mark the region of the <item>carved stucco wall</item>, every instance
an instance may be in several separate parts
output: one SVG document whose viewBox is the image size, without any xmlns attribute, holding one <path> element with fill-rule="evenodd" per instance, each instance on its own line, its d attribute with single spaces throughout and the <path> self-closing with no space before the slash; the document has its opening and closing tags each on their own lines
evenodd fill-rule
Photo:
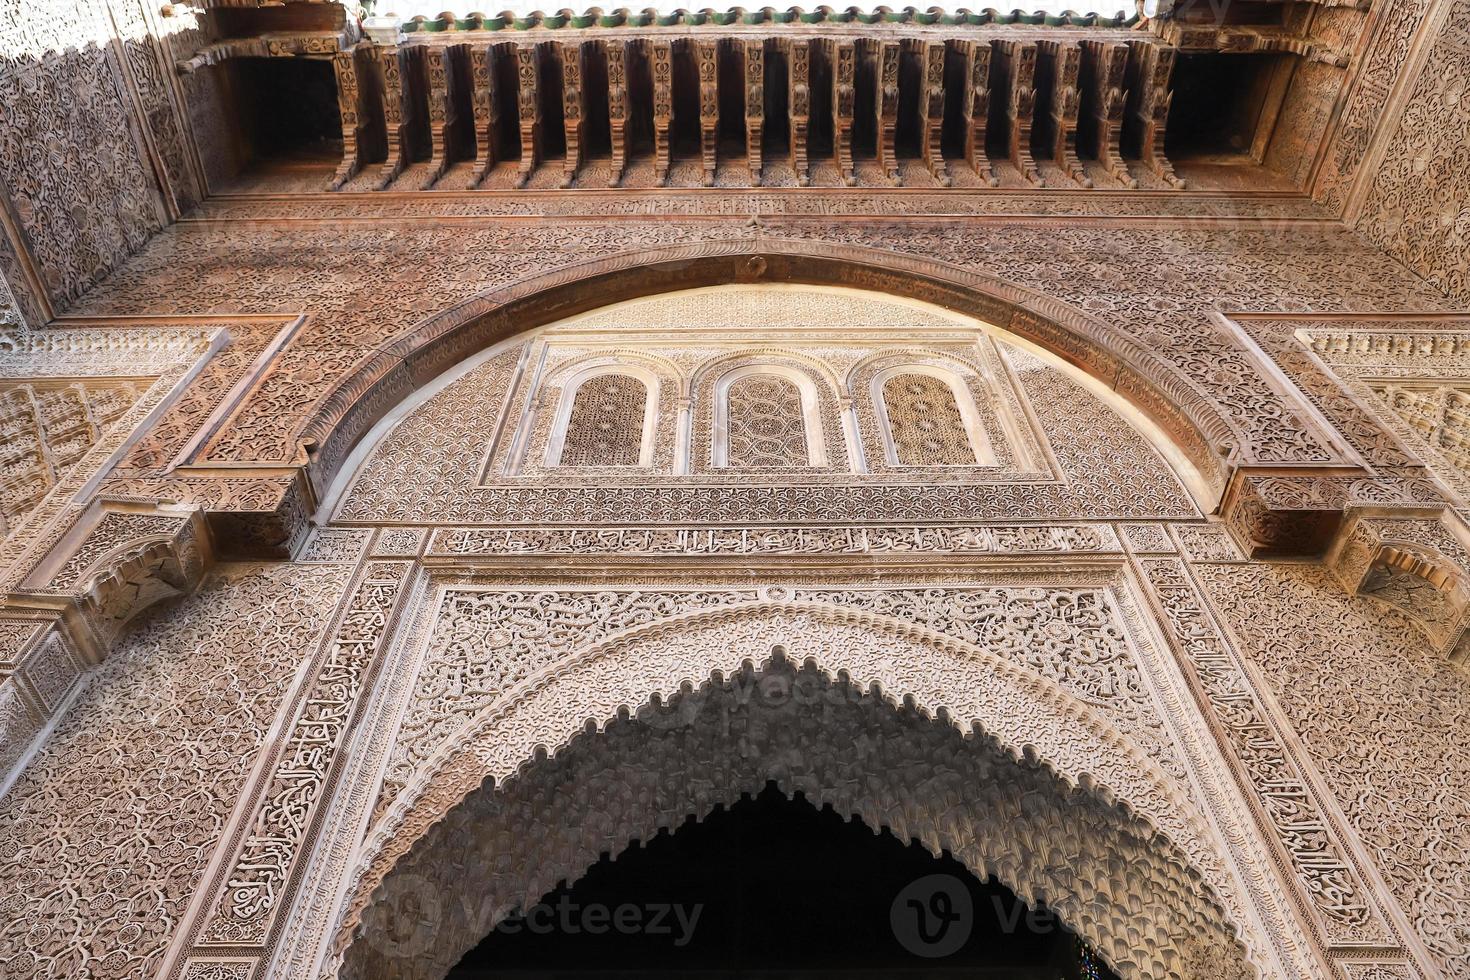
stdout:
<svg viewBox="0 0 1470 980">
<path fill-rule="evenodd" d="M 1374 176 L 1364 210 L 1356 225 L 1365 237 L 1452 297 L 1462 308 L 1470 307 L 1470 1 L 1454 0 L 1443 14 L 1439 33 L 1430 46 L 1421 71 L 1387 143 L 1383 165 Z"/>
<path fill-rule="evenodd" d="M 10 249 L 4 272 L 18 292 L 28 280 L 17 263 L 17 252 L 28 256 L 44 299 L 61 310 L 140 246 L 174 214 L 198 201 L 190 146 L 185 137 L 169 75 L 168 42 L 159 38 L 156 9 L 138 0 L 51 0 L 41 3 L 7 0 L 0 4 L 0 194 L 19 247 Z M 33 323 L 44 323 L 39 301 L 33 296 L 22 306 Z M 155 152 L 164 172 L 155 172 L 151 154 Z"/>
<path fill-rule="evenodd" d="M 155 975 L 174 926 L 183 914 L 298 666 L 326 624 L 320 612 L 340 601 L 349 569 L 335 565 L 230 566 L 182 603 L 160 609 L 137 628 L 90 681 L 60 724 L 0 802 L 0 875 L 6 879 L 0 928 L 0 968 L 7 976 L 46 978 L 140 978 Z"/>
<path fill-rule="evenodd" d="M 1324 569 L 1282 565 L 1201 565 L 1200 578 L 1244 650 L 1262 675 L 1381 874 L 1446 976 L 1470 976 L 1470 884 L 1461 870 L 1470 865 L 1470 795 L 1464 791 L 1470 759 L 1464 734 L 1470 723 L 1470 685 L 1464 672 L 1427 647 L 1417 627 L 1385 605 L 1363 597 L 1349 598 Z"/>
<path fill-rule="evenodd" d="M 982 583 L 954 572 L 931 592 L 908 587 L 841 597 L 964 641 L 996 645 L 1105 714 L 1163 770 L 1203 786 L 1195 803 L 1219 821 L 1221 867 L 1246 868 L 1233 901 L 1254 911 L 1264 946 L 1295 951 L 1265 974 L 1381 980 L 1469 975 L 1464 927 L 1465 676 L 1425 649 L 1418 627 L 1308 568 L 1246 564 L 1219 526 L 1207 522 L 1138 436 L 1069 378 L 1026 352 L 1003 350 L 1072 490 L 982 487 L 943 494 L 948 511 L 852 506 L 850 494 L 812 489 L 776 502 L 808 527 L 608 526 L 655 515 L 602 506 L 603 488 L 568 508 L 566 487 L 536 487 L 487 511 L 478 490 L 486 415 L 509 392 L 519 350 L 513 347 L 422 407 L 388 437 L 340 514 L 363 523 L 504 520 L 519 527 L 343 528 L 319 534 L 290 567 L 229 569 L 200 595 L 149 617 L 100 668 L 0 804 L 1 909 L 0 970 L 47 976 L 155 976 L 248 978 L 276 948 L 289 976 L 316 977 L 315 946 L 272 947 L 280 935 L 324 938 L 358 827 L 343 814 L 381 813 L 457 717 L 566 651 L 573 642 L 533 616 L 554 596 L 610 626 L 641 623 L 689 599 L 625 581 L 613 600 L 566 592 L 460 589 L 441 633 L 435 598 L 407 588 L 420 550 L 445 563 L 512 563 L 527 574 L 548 554 L 561 564 L 725 560 L 788 569 L 813 556 L 844 556 L 872 570 L 949 556 L 960 560 L 1111 570 L 1106 585 Z M 881 262 L 920 257 L 1038 291 L 1136 344 L 1231 421 L 1222 445 L 1285 464 L 1333 462 L 1332 441 L 1264 371 L 1219 312 L 1406 312 L 1465 306 L 1465 0 L 1457 0 L 1429 52 L 1357 228 L 1370 244 L 1299 199 L 836 195 L 790 201 L 767 195 L 621 195 L 282 201 L 218 198 L 123 261 L 170 212 L 139 149 L 154 146 L 175 208 L 187 207 L 189 159 L 174 141 L 166 61 L 149 41 L 105 48 L 104 7 L 1 5 L 0 122 L 8 216 L 24 233 L 50 297 L 64 306 L 109 268 L 123 266 L 76 305 L 99 318 L 168 314 L 201 318 L 167 369 L 175 379 L 216 328 L 230 337 L 101 486 L 107 493 L 263 509 L 277 505 L 276 473 L 173 470 L 182 458 L 232 464 L 297 462 L 308 421 L 343 378 L 432 315 L 476 295 L 585 263 L 677 244 L 790 242 L 816 253 L 842 244 L 873 249 Z M 1429 3 L 1388 0 L 1329 164 L 1323 199 L 1340 208 Z M 0 730 L 34 732 L 19 678 L 62 702 L 72 653 L 55 643 L 0 665 Z M 1116 634 L 1124 565 L 1138 569 L 1142 614 L 1165 640 L 1153 666 Z M 54 375 L 159 327 L 112 320 L 110 340 L 76 348 L 36 342 Z M 1385 473 L 1412 463 L 1373 422 L 1355 417 L 1348 440 Z M 379 715 L 377 671 L 397 666 L 399 684 L 425 683 L 399 729 Z M 220 114 L 194 99 L 208 173 L 229 172 Z M 6 543 L 3 558 L 60 547 L 73 512 L 57 507 L 32 538 Z M 1008 609 L 1051 639 L 1006 645 L 982 610 Z M 373 774 L 345 768 L 343 747 L 381 752 L 388 791 L 375 797 Z M 1345 396 L 1286 368 L 1335 425 Z M 258 859 L 233 888 L 204 873 L 217 848 L 224 875 L 238 853 Z M 152 9 L 114 2 L 111 13 L 129 36 Z M 201 934 L 248 948 L 187 958 Z M 743 500 L 717 512 L 701 501 L 682 516 L 749 517 Z M 282 733 L 279 758 L 256 752 L 273 720 Z M 5 622 L 0 637 L 32 643 L 33 624 Z M 1090 660 L 1056 637 L 1094 636 Z M 37 303 L 17 284 L 18 307 L 38 325 Z M 1300 107 L 1316 127 L 1331 108 L 1326 100 Z M 15 256 L 0 244 L 4 274 L 20 285 Z M 409 668 L 421 642 L 434 644 L 422 672 Z M 325 751 L 303 749 L 318 729 L 332 735 Z M 1018 442 L 1013 448 L 1017 468 L 1040 455 Z M 748 579 L 713 594 L 726 598 L 761 584 Z M 570 515 L 584 527 L 538 526 Z M 376 557 L 349 581 L 364 548 Z"/>
<path fill-rule="evenodd" d="M 273 956 L 283 976 L 315 976 L 317 950 L 333 938 L 341 886 L 356 881 L 350 853 L 367 817 L 379 842 L 395 828 L 388 815 L 416 805 L 416 792 L 452 805 L 455 785 L 421 781 L 467 726 L 517 685 L 544 682 L 591 643 L 707 609 L 756 601 L 777 582 L 784 618 L 765 638 L 796 635 L 818 606 L 886 620 L 986 655 L 1085 704 L 1149 772 L 1184 795 L 1162 807 L 1151 789 L 1118 793 L 1135 812 L 1156 815 L 1214 887 L 1270 976 L 1332 976 L 1314 950 L 1334 949 L 1343 978 L 1413 978 L 1415 957 L 1450 976 L 1465 976 L 1455 910 L 1464 900 L 1449 873 L 1465 843 L 1430 807 L 1398 798 L 1314 735 L 1314 715 L 1294 711 L 1285 679 L 1259 693 L 1253 679 L 1279 652 L 1248 634 L 1300 637 L 1297 654 L 1327 661 L 1339 634 L 1384 638 L 1353 653 L 1367 666 L 1395 655 L 1420 674 L 1378 675 L 1391 689 L 1361 684 L 1353 715 L 1333 715 L 1322 731 L 1356 730 L 1391 712 L 1391 690 L 1434 678 L 1424 695 L 1451 705 L 1465 678 L 1426 652 L 1418 625 L 1333 612 L 1343 586 L 1323 577 L 1308 603 L 1297 592 L 1273 594 L 1267 610 L 1234 606 L 1265 590 L 1266 566 L 1245 562 L 1219 524 L 1207 523 L 1150 443 L 1066 370 L 1005 340 L 977 339 L 973 322 L 855 293 L 876 341 L 800 340 L 824 294 L 808 287 L 786 292 L 793 323 L 772 325 L 818 377 L 866 343 L 884 350 L 934 316 L 927 336 L 905 356 L 937 356 L 967 330 L 1003 467 L 966 469 L 937 526 L 933 510 L 835 510 L 840 474 L 808 475 L 787 491 L 788 511 L 808 526 L 727 527 L 696 507 L 675 527 L 651 527 L 600 484 L 601 512 L 580 503 L 575 527 L 540 526 L 565 503 L 569 482 L 550 473 L 527 474 L 512 493 L 490 450 L 502 412 L 512 422 L 534 393 L 515 373 L 526 349 L 555 340 L 557 326 L 506 345 L 386 428 L 338 511 L 346 525 L 317 533 L 289 567 L 226 569 L 228 582 L 149 618 L 100 669 L 0 805 L 13 869 L 34 865 L 58 877 L 82 875 L 68 848 L 100 848 L 118 885 L 102 897 L 37 892 L 29 875 L 14 901 L 45 900 L 41 924 L 10 935 L 9 964 L 55 949 L 60 977 L 84 954 L 99 962 L 119 948 L 120 976 L 261 977 Z M 190 670 L 233 692 L 252 645 L 266 650 L 260 699 L 239 724 L 247 748 L 203 797 L 191 848 L 155 865 L 162 885 L 136 892 L 127 874 L 140 841 L 175 840 L 153 826 L 129 839 L 110 823 L 73 824 L 53 795 L 93 774 L 91 740 L 133 730 L 95 724 L 100 712 L 131 719 L 158 710 L 135 682 L 139 661 L 181 671 L 160 684 L 179 692 Z M 165 469 L 272 338 L 293 339 L 285 317 L 222 321 L 232 339 L 124 458 L 125 479 Z M 693 330 L 715 330 L 700 318 L 741 306 L 734 296 L 782 291 L 750 286 L 629 304 L 616 348 L 638 348 L 693 376 L 705 362 L 734 363 L 718 343 L 680 344 L 667 331 L 692 295 L 725 298 L 683 308 Z M 1447 707 L 1443 725 L 1413 730 L 1409 711 L 1395 721 L 1394 759 L 1429 752 L 1450 760 L 1449 733 L 1464 722 Z M 57 575 L 73 577 L 107 545 L 103 531 L 173 528 L 179 517 L 111 514 Z M 1410 786 L 1423 802 L 1464 793 L 1465 765 L 1452 759 Z M 168 904 L 168 925 L 135 929 L 100 914 L 106 902 L 138 907 L 149 900 Z M 727 580 L 700 588 L 648 572 L 670 561 L 725 565 Z M 210 758 L 237 735 L 202 728 L 172 745 L 178 759 Z M 130 776 L 93 808 L 142 806 L 154 778 Z M 808 561 L 857 563 L 863 582 L 814 576 Z M 198 351 L 201 334 L 179 330 L 171 370 Z M 56 369 L 97 354 L 58 345 L 43 352 Z M 246 780 L 268 714 L 281 733 Z M 895 673 L 891 693 L 957 673 Z M 1408 835 L 1365 802 L 1376 792 L 1407 820 Z M 1080 770 L 1133 779 L 1073 746 Z M 229 618 L 244 606 L 281 617 L 285 628 Z M 587 696 L 642 682 L 619 667 Z M 724 478 L 697 472 L 659 478 L 666 489 Z M 520 508 L 486 510 L 486 479 Z M 486 585 L 483 568 L 509 563 L 519 578 Z M 724 324 L 728 345 L 770 346 Z M 581 566 L 598 584 L 551 581 Z M 182 792 L 196 780 L 183 770 L 165 784 Z M 434 559 L 436 583 L 414 561 L 423 551 Z M 484 773 L 449 766 L 472 789 Z M 1430 305 L 1411 283 L 1394 296 Z M 408 824 L 404 848 L 434 821 Z M 118 327 L 96 341 L 114 345 L 130 334 Z M 1019 698 L 1016 717 L 1035 717 L 1036 706 Z M 644 305 L 668 321 L 637 323 Z M 1213 628 L 1206 590 L 1226 629 Z M 638 704 L 656 684 L 629 692 Z M 1198 819 L 1213 829 L 1180 831 Z"/>
</svg>

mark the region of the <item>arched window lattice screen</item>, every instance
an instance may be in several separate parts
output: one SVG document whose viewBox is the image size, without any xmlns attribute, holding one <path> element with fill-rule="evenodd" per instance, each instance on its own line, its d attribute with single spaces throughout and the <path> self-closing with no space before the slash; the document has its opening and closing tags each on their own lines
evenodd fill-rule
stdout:
<svg viewBox="0 0 1470 980">
<path fill-rule="evenodd" d="M 605 374 L 587 379 L 578 389 L 566 425 L 559 462 L 562 466 L 637 466 L 640 462 L 648 390 L 643 382 L 629 375 Z"/>
<path fill-rule="evenodd" d="M 756 374 L 737 379 L 727 388 L 727 465 L 733 467 L 794 467 L 809 465 L 807 440 L 801 396 L 797 386 L 787 379 L 771 375 Z"/>
<path fill-rule="evenodd" d="M 908 466 L 953 465 L 974 465 L 978 462 L 952 388 L 942 380 L 929 375 L 913 373 L 896 375 L 883 383 L 883 396 L 891 435 L 898 464 Z"/>
</svg>

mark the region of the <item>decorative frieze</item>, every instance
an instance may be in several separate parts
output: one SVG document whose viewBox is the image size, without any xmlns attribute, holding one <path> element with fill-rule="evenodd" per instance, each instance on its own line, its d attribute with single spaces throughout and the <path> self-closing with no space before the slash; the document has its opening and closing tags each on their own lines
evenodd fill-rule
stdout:
<svg viewBox="0 0 1470 980">
<path fill-rule="evenodd" d="M 1121 549 L 1115 530 L 1108 524 L 1075 524 L 1071 525 L 911 526 L 804 526 L 780 528 L 591 528 L 587 529 L 527 528 L 486 529 L 473 527 L 435 530 L 426 553 L 433 557 L 457 557 L 548 554 L 671 555 L 701 556 L 867 554 L 1019 554 L 1118 553 Z"/>
</svg>

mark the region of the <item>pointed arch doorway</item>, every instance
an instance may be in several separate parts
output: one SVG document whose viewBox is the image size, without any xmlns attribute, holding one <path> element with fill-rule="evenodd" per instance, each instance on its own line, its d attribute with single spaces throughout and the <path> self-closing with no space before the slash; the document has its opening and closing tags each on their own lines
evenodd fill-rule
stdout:
<svg viewBox="0 0 1470 980">
<path fill-rule="evenodd" d="M 764 977 L 768 976 L 933 978 L 937 980 L 1117 980 L 1116 974 L 1049 908 L 1027 904 L 994 878 L 981 880 L 949 853 L 932 854 L 916 841 L 902 842 L 890 831 L 812 804 L 800 791 L 787 796 L 773 780 L 761 791 L 644 841 L 633 842 L 619 855 L 604 855 L 575 882 L 563 885 L 503 920 L 448 973 L 447 980 L 548 977 L 579 980 L 618 975 L 620 966 L 636 964 L 639 976 Z"/>
<path fill-rule="evenodd" d="M 1182 848 L 1126 801 L 1137 790 L 1117 796 L 1091 778 L 1069 779 L 1047 762 L 1049 734 L 1106 752 L 1124 748 L 1070 708 L 1056 714 L 1030 694 L 1023 705 L 1039 740 L 1024 750 L 972 720 L 968 705 L 929 710 L 930 698 L 892 702 L 881 689 L 808 657 L 798 669 L 778 644 L 730 673 L 618 714 L 599 729 L 590 722 L 548 757 L 543 750 L 499 781 L 487 780 L 404 845 L 351 928 L 339 975 L 346 980 L 439 980 L 496 929 L 614 854 L 760 792 L 771 781 L 784 794 L 801 793 L 808 802 L 956 860 L 978 878 L 995 878 L 1034 909 L 1051 908 L 1121 978 L 1215 977 L 1246 980 L 1255 972 L 1214 887 Z M 500 712 L 477 744 L 508 753 L 516 728 L 554 708 L 551 688 Z M 632 662 L 663 671 L 647 641 L 667 646 L 668 636 L 623 641 L 619 655 L 596 655 L 585 663 L 600 678 L 628 676 Z M 921 671 L 919 649 L 873 633 L 881 624 L 853 624 L 855 633 L 829 632 L 826 647 L 854 657 L 855 644 L 878 645 Z M 719 617 L 704 636 L 679 631 L 700 650 L 710 641 L 731 652 L 748 647 L 747 630 L 764 631 L 763 616 Z M 977 691 L 975 696 L 993 705 L 1014 700 L 1004 693 Z M 1135 759 L 1138 774 L 1147 780 L 1148 763 Z M 612 703 L 633 703 L 608 690 Z"/>
</svg>

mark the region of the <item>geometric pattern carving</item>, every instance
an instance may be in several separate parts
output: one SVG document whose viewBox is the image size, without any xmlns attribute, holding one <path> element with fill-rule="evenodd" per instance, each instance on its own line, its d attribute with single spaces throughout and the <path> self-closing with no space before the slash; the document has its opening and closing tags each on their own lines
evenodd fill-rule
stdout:
<svg viewBox="0 0 1470 980">
<path fill-rule="evenodd" d="M 801 393 L 792 381 L 778 376 L 757 374 L 741 378 L 731 383 L 726 393 L 728 442 L 726 465 L 733 467 L 789 467 L 810 465 Z"/>
<path fill-rule="evenodd" d="M 899 466 L 976 465 L 976 456 L 952 389 L 943 380 L 926 374 L 909 373 L 896 375 L 886 380 L 883 386 L 883 400 L 887 413 L 888 424 Z"/>
<path fill-rule="evenodd" d="M 28 514 L 98 440 L 107 425 L 126 413 L 138 399 L 145 387 L 131 381 L 0 380 L 0 537 Z"/>
<path fill-rule="evenodd" d="M 1470 481 L 1470 385 L 1429 384 L 1420 385 L 1386 382 L 1370 382 L 1368 386 L 1384 405 L 1440 453 L 1462 478 Z"/>
<path fill-rule="evenodd" d="M 642 381 L 629 375 L 603 374 L 585 380 L 577 390 L 566 426 L 558 465 L 572 467 L 607 466 L 636 466 L 640 463 L 648 388 Z"/>
</svg>

